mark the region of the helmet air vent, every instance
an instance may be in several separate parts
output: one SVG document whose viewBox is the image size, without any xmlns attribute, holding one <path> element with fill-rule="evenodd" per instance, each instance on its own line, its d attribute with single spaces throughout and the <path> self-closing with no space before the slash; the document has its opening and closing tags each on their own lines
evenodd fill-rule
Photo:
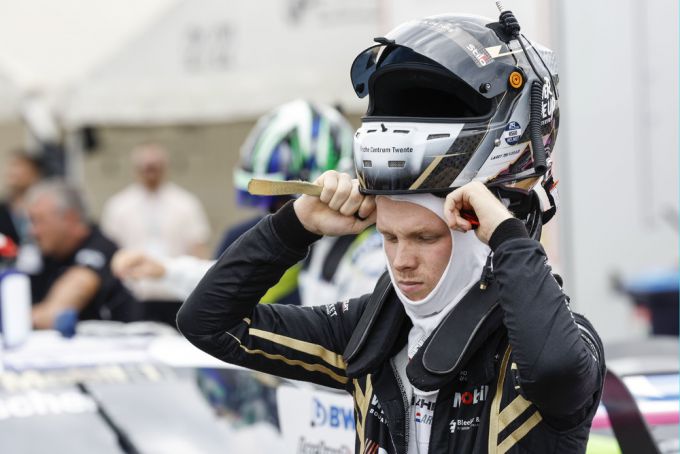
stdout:
<svg viewBox="0 0 680 454">
<path fill-rule="evenodd" d="M 405 161 L 401 160 L 397 161 L 393 160 L 389 161 L 388 162 L 388 167 L 391 168 L 404 168 L 405 166 Z"/>
<path fill-rule="evenodd" d="M 432 134 L 428 135 L 426 140 L 431 140 L 450 137 L 450 134 L 448 133 L 442 133 L 438 134 Z"/>
<path fill-rule="evenodd" d="M 392 133 L 397 133 L 406 134 L 410 133 L 410 130 L 396 129 L 392 131 L 394 132 Z"/>
<path fill-rule="evenodd" d="M 372 166 L 372 161 L 370 160 L 363 160 L 363 167 L 366 168 L 371 168 Z"/>
</svg>

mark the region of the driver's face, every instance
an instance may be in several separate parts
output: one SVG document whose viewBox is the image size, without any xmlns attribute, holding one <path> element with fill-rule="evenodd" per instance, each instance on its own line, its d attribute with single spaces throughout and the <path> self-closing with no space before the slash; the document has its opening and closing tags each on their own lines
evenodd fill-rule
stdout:
<svg viewBox="0 0 680 454">
<path fill-rule="evenodd" d="M 408 202 L 395 201 L 385 197 L 378 197 L 376 201 L 377 205 L 377 229 L 383 236 L 387 258 L 397 285 L 403 294 L 411 300 L 416 301 L 424 299 L 436 286 L 448 264 L 452 248 L 452 238 L 450 230 L 443 220 L 431 211 L 419 205 Z"/>
</svg>

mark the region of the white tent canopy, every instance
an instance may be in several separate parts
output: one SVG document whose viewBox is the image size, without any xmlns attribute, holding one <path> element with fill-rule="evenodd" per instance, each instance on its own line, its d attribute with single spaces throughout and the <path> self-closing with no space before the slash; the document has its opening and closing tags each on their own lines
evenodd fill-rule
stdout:
<svg viewBox="0 0 680 454">
<path fill-rule="evenodd" d="M 178 0 L 121 0 L 114 2 L 103 0 L 60 0 L 56 2 L 49 0 L 0 0 L 0 66 L 21 90 L 35 95 L 50 96 L 68 86 L 76 83 L 101 60 L 105 60 L 112 51 L 120 47 L 130 35 L 146 27 L 149 21 Z"/>
<path fill-rule="evenodd" d="M 349 68 L 357 52 L 371 45 L 373 37 L 383 35 L 399 22 L 416 17 L 450 11 L 451 3 L 434 0 L 420 2 L 416 8 L 411 1 L 319 0 L 312 2 L 284 2 L 277 0 L 232 3 L 224 0 L 182 1 L 175 5 L 81 82 L 66 99 L 63 107 L 65 122 L 72 125 L 87 123 L 162 123 L 208 121 L 257 116 L 284 102 L 300 97 L 328 103 L 340 103 L 347 111 L 362 112 L 366 105 L 355 97 L 349 78 Z M 518 0 L 513 3 L 532 30 L 540 20 L 535 0 Z M 465 0 L 455 6 L 460 9 L 495 16 L 499 13 L 492 1 L 479 6 L 478 1 Z"/>
<path fill-rule="evenodd" d="M 63 96 L 61 107 L 64 122 L 71 126 L 89 123 L 160 123 L 216 121 L 257 115 L 293 98 L 303 97 L 329 103 L 340 102 L 345 108 L 356 111 L 361 109 L 349 82 L 349 67 L 358 50 L 368 46 L 376 33 L 377 7 L 372 2 L 356 1 L 342 2 L 319 2 L 297 10 L 288 2 L 272 0 L 234 4 L 220 0 L 203 0 L 199 3 L 187 0 L 174 5 L 82 80 Z"/>
<path fill-rule="evenodd" d="M 20 115 L 28 98 L 32 102 L 38 99 L 47 104 L 56 115 L 61 114 L 60 102 L 71 88 L 78 85 L 100 62 L 104 61 L 132 35 L 147 27 L 149 22 L 163 11 L 178 1 L 176 0 L 121 0 L 114 2 L 103 0 L 24 0 L 0 0 L 0 111 L 0 115 L 15 116 Z"/>
<path fill-rule="evenodd" d="M 361 112 L 365 104 L 356 98 L 349 82 L 349 66 L 358 52 L 372 44 L 371 37 L 382 35 L 404 19 L 444 12 L 451 9 L 449 2 L 430 0 L 420 2 L 416 8 L 407 0 L 360 0 L 303 2 L 272 0 L 237 2 L 225 0 L 121 0 L 114 2 L 106 0 L 0 0 L 0 68 L 9 67 L 13 70 L 5 73 L 12 84 L 0 84 L 18 88 L 23 95 L 41 99 L 68 129 L 86 124 L 158 124 L 215 121 L 257 116 L 284 102 L 301 97 L 329 103 L 339 103 L 348 111 Z M 494 16 L 498 13 L 493 3 L 462 0 L 454 8 Z M 527 24 L 536 22 L 535 0 L 515 0 L 514 5 Z M 0 86 L 0 103 L 7 97 Z"/>
</svg>

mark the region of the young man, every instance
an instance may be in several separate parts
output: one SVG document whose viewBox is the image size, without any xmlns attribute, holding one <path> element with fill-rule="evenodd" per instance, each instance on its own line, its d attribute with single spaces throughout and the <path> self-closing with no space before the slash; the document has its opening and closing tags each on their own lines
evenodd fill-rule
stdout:
<svg viewBox="0 0 680 454">
<path fill-rule="evenodd" d="M 549 51 L 520 40 L 515 18 L 503 14 L 499 23 L 471 16 L 439 16 L 403 24 L 356 58 L 352 71 L 353 86 L 360 96 L 370 95 L 369 110 L 355 136 L 356 182 L 346 175 L 328 171 L 315 181 L 324 188 L 320 197 L 301 196 L 247 232 L 209 271 L 177 315 L 179 329 L 193 344 L 226 361 L 266 372 L 347 390 L 354 396 L 358 453 L 583 453 L 600 396 L 604 372 L 603 348 L 593 328 L 583 317 L 571 313 L 568 299 L 555 279 L 539 241 L 541 223 L 554 213 L 550 156 L 557 130 L 556 73 Z M 322 235 L 354 234 L 375 223 L 383 236 L 388 269 L 371 295 L 315 307 L 257 306 L 260 296 Z"/>
</svg>

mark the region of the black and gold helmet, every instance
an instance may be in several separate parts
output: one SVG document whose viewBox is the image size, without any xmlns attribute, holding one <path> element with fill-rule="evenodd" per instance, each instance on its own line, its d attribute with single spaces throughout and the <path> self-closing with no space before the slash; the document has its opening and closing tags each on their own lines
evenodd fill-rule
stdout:
<svg viewBox="0 0 680 454">
<path fill-rule="evenodd" d="M 482 17 L 466 15 L 439 15 L 402 24 L 383 37 L 374 39 L 378 43 L 360 53 L 352 63 L 351 76 L 354 89 L 359 97 L 369 96 L 368 110 L 354 138 L 354 161 L 362 192 L 370 194 L 398 194 L 418 192 L 445 193 L 474 180 L 482 181 L 489 187 L 515 188 L 526 191 L 551 179 L 551 155 L 559 125 L 557 84 L 558 76 L 554 54 L 547 48 L 530 42 L 519 33 L 519 27 L 510 12 L 498 22 Z"/>
</svg>

